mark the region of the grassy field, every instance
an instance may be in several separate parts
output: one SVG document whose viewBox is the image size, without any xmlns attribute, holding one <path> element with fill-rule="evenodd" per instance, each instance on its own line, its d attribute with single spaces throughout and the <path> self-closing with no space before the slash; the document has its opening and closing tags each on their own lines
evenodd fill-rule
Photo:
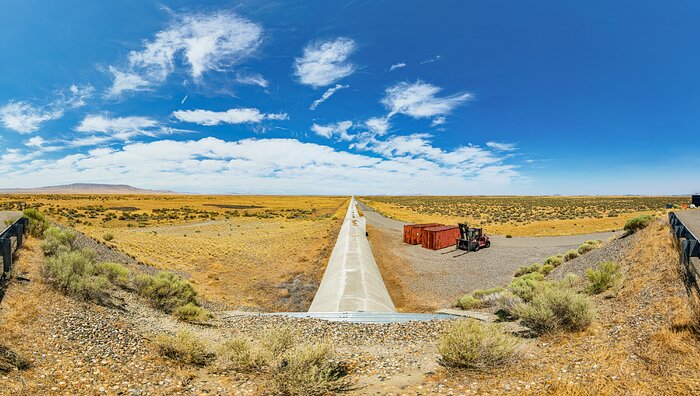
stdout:
<svg viewBox="0 0 700 396">
<path fill-rule="evenodd" d="M 373 196 L 360 199 L 387 216 L 407 222 L 422 223 L 434 222 L 452 224 L 465 221 L 474 226 L 483 226 L 487 233 L 500 235 L 527 236 L 543 236 L 568 235 L 619 230 L 623 227 L 626 220 L 641 213 L 662 214 L 666 204 L 686 205 L 690 202 L 688 197 L 634 197 L 630 196 L 612 197 L 585 196 L 577 197 L 543 196 L 520 197 L 510 196 L 472 196 L 458 197 L 436 196 Z"/>
<path fill-rule="evenodd" d="M 131 195 L 16 195 L 0 197 L 0 210 L 18 210 L 29 206 L 36 207 L 54 221 L 74 227 L 85 234 L 156 268 L 176 271 L 188 277 L 205 299 L 233 308 L 275 310 L 294 310 L 305 309 L 316 290 L 340 226 L 348 199 L 344 197 L 266 196 Z"/>
</svg>

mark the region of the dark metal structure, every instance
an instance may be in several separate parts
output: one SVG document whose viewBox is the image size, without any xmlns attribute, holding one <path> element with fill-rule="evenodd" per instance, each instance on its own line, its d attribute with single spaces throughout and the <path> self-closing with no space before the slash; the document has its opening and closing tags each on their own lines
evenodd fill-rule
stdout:
<svg viewBox="0 0 700 396">
<path fill-rule="evenodd" d="M 698 282 L 700 275 L 698 271 L 697 263 L 700 258 L 700 243 L 697 236 L 688 228 L 674 212 L 669 212 L 669 221 L 675 236 L 678 240 L 681 255 L 680 259 L 684 272 L 686 284 L 689 288 L 694 288 L 696 292 L 700 291 L 700 286 Z"/>
<path fill-rule="evenodd" d="M 13 256 L 16 250 L 22 246 L 24 241 L 24 237 L 28 230 L 28 218 L 20 218 L 0 233 L 0 254 L 2 257 L 2 271 L 0 274 L 0 278 L 4 278 L 10 271 L 12 264 Z"/>
<path fill-rule="evenodd" d="M 692 195 L 691 198 L 691 204 L 695 205 L 696 207 L 700 208 L 700 194 L 696 194 L 698 195 Z"/>
<path fill-rule="evenodd" d="M 490 247 L 490 242 L 489 237 L 483 234 L 483 228 L 471 228 L 465 223 L 459 223 L 460 237 L 456 241 L 457 249 L 468 251 L 477 251 L 481 248 L 486 248 Z"/>
</svg>

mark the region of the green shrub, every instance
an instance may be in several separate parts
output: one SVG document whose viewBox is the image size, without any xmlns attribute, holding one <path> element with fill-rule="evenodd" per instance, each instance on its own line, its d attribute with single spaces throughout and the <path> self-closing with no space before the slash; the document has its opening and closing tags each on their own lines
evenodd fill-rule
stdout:
<svg viewBox="0 0 700 396">
<path fill-rule="evenodd" d="M 598 248 L 602 245 L 602 241 L 600 240 L 591 240 L 585 242 L 578 247 L 577 252 L 580 254 L 584 254 Z"/>
<path fill-rule="evenodd" d="M 99 303 L 107 302 L 110 283 L 106 277 L 95 273 L 94 259 L 87 253 L 83 251 L 71 251 L 69 252 L 61 252 L 54 256 L 46 258 L 44 265 L 43 273 L 48 283 L 52 285 L 64 293 L 74 297 L 95 301 Z"/>
<path fill-rule="evenodd" d="M 474 291 L 471 293 L 475 298 L 482 299 L 487 296 L 496 294 L 501 292 L 505 289 L 501 287 L 495 287 L 497 288 L 485 289 L 478 289 Z"/>
<path fill-rule="evenodd" d="M 158 349 L 159 354 L 165 357 L 179 362 L 185 364 L 201 366 L 205 366 L 214 360 L 215 354 L 209 351 L 206 345 L 198 339 L 190 332 L 182 331 L 173 336 L 163 334 L 159 334 L 155 339 L 155 343 Z"/>
<path fill-rule="evenodd" d="M 551 265 L 555 268 L 562 264 L 564 261 L 564 256 L 562 255 L 554 255 L 556 256 L 551 256 L 546 259 L 545 260 L 543 264 L 546 265 Z"/>
<path fill-rule="evenodd" d="M 173 315 L 178 319 L 182 321 L 189 322 L 204 322 L 211 318 L 212 314 L 207 310 L 192 303 L 185 304 L 187 305 L 178 307 L 173 311 Z"/>
<path fill-rule="evenodd" d="M 544 280 L 544 276 L 539 273 L 530 273 L 514 279 L 507 287 L 511 292 L 526 301 L 532 300 L 535 290 L 536 289 L 541 286 Z"/>
<path fill-rule="evenodd" d="M 287 351 L 284 355 L 271 366 L 270 371 L 271 378 L 270 385 L 273 394 L 286 395 L 300 395 L 309 396 L 334 394 L 352 389 L 352 384 L 346 377 L 348 373 L 347 367 L 336 360 L 330 343 L 326 342 L 311 344 L 303 344 Z"/>
<path fill-rule="evenodd" d="M 471 294 L 467 294 L 458 299 L 457 305 L 458 307 L 465 310 L 481 308 L 482 304 L 481 300 L 475 297 Z"/>
<path fill-rule="evenodd" d="M 41 243 L 41 248 L 46 256 L 50 256 L 55 255 L 60 252 L 67 252 L 73 249 L 73 245 L 77 235 L 75 231 L 68 229 L 63 230 L 55 226 L 51 226 L 44 231 L 43 236 L 43 240 Z"/>
<path fill-rule="evenodd" d="M 45 231 L 49 226 L 49 224 L 44 215 L 34 208 L 28 208 L 23 211 L 23 216 L 29 219 L 28 227 L 28 231 L 33 237 L 40 238 L 42 237 Z"/>
<path fill-rule="evenodd" d="M 569 261 L 579 257 L 579 253 L 575 250 L 572 249 L 572 250 L 567 251 L 564 255 L 564 262 Z"/>
<path fill-rule="evenodd" d="M 542 266 L 539 272 L 544 275 L 548 275 L 550 272 L 554 270 L 554 266 L 550 264 L 546 264 Z"/>
<path fill-rule="evenodd" d="M 103 262 L 95 265 L 95 272 L 102 275 L 106 276 L 110 282 L 116 285 L 123 287 L 129 286 L 130 272 L 125 266 L 117 263 Z"/>
<path fill-rule="evenodd" d="M 5 228 L 6 228 L 13 224 L 17 221 L 17 218 L 12 219 L 12 218 L 10 219 L 5 219 L 4 222 Z"/>
<path fill-rule="evenodd" d="M 450 324 L 446 333 L 440 341 L 438 347 L 438 351 L 440 355 L 439 363 L 448 367 L 456 367 L 472 369 L 480 369 L 499 366 L 511 361 L 515 355 L 518 342 L 514 337 L 504 332 L 500 325 L 490 324 L 481 324 L 475 320 L 457 320 Z"/>
<path fill-rule="evenodd" d="M 523 266 L 519 267 L 514 276 L 517 277 L 531 273 L 535 273 L 540 272 L 542 265 L 539 263 L 535 263 L 529 266 Z"/>
<path fill-rule="evenodd" d="M 495 313 L 501 320 L 509 321 L 518 319 L 516 311 L 517 307 L 525 301 L 515 294 L 508 290 L 505 290 L 498 294 L 496 299 L 497 309 Z"/>
<path fill-rule="evenodd" d="M 585 295 L 580 294 L 563 282 L 548 282 L 546 286 L 537 289 L 531 302 L 519 305 L 516 309 L 517 316 L 521 318 L 523 323 L 538 334 L 542 334 L 556 330 L 575 331 L 582 330 L 589 326 L 593 318 L 593 312 L 591 304 Z"/>
<path fill-rule="evenodd" d="M 283 326 L 264 333 L 260 341 L 261 347 L 270 360 L 277 358 L 293 347 L 297 341 L 298 335 L 291 327 Z"/>
<path fill-rule="evenodd" d="M 113 240 L 114 239 L 114 235 L 110 233 L 106 233 L 103 235 L 103 239 L 108 242 Z"/>
<path fill-rule="evenodd" d="M 134 283 L 138 294 L 149 300 L 152 305 L 168 313 L 172 312 L 176 308 L 191 303 L 196 303 L 196 292 L 190 284 L 175 274 L 170 272 L 159 272 L 156 276 L 142 275 L 136 278 Z"/>
<path fill-rule="evenodd" d="M 628 234 L 632 234 L 647 227 L 651 222 L 653 218 L 651 215 L 645 214 L 637 216 L 626 221 L 625 226 L 624 224 L 624 229 Z"/>
<path fill-rule="evenodd" d="M 217 356 L 215 364 L 217 371 L 222 372 L 228 371 L 243 372 L 251 372 L 262 368 L 267 364 L 266 360 L 248 339 L 242 338 L 236 338 L 228 340 L 221 344 L 217 350 Z"/>
<path fill-rule="evenodd" d="M 599 263 L 596 269 L 589 268 L 586 273 L 587 283 L 586 290 L 591 294 L 598 294 L 612 287 L 618 283 L 621 277 L 620 269 L 619 265 L 611 261 Z"/>
<path fill-rule="evenodd" d="M 512 238 L 512 235 L 511 234 L 507 234 L 506 237 L 507 238 Z"/>
</svg>

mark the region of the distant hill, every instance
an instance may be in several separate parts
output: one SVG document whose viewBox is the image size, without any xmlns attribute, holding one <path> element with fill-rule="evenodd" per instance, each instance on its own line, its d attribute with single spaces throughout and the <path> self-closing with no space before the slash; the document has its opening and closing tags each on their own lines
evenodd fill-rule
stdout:
<svg viewBox="0 0 700 396">
<path fill-rule="evenodd" d="M 137 188 L 132 186 L 120 184 L 75 183 L 73 184 L 61 185 L 30 188 L 0 189 L 0 194 L 92 194 L 178 194 L 177 192 L 166 190 L 154 190 Z"/>
</svg>

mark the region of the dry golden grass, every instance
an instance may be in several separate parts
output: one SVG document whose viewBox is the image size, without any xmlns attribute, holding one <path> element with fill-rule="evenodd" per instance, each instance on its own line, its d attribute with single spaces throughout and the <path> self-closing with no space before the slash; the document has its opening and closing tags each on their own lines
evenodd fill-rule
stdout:
<svg viewBox="0 0 700 396">
<path fill-rule="evenodd" d="M 2 341 L 12 343 L 19 342 L 24 331 L 33 325 L 43 306 L 45 301 L 56 295 L 55 291 L 42 282 L 38 281 L 41 277 L 40 268 L 43 261 L 43 254 L 39 246 L 39 241 L 33 238 L 29 238 L 20 251 L 20 258 L 14 262 L 13 273 L 22 274 L 26 277 L 35 281 L 25 285 L 10 285 L 5 296 L 2 301 L 2 310 L 0 310 L 0 334 L 2 334 Z"/>
<path fill-rule="evenodd" d="M 0 197 L 0 204 L 11 210 L 12 202 L 36 206 L 52 220 L 74 227 L 85 234 L 156 268 L 185 273 L 203 298 L 234 308 L 250 308 L 268 310 L 302 310 L 313 296 L 314 287 L 303 288 L 319 281 L 336 238 L 348 201 L 347 197 L 268 196 L 130 195 L 30 195 Z M 111 234 L 111 241 L 104 241 L 105 234 Z"/>
<path fill-rule="evenodd" d="M 502 371 L 468 377 L 463 373 L 440 373 L 443 378 L 452 383 L 478 382 L 480 389 L 491 394 L 509 393 L 517 389 L 518 394 L 584 395 L 683 395 L 699 394 L 700 383 L 700 338 L 694 325 L 698 314 L 687 294 L 680 274 L 678 252 L 667 225 L 654 224 L 642 232 L 635 245 L 621 264 L 625 275 L 618 292 L 613 296 L 599 296 L 594 298 L 598 314 L 596 322 L 586 331 L 574 334 L 560 334 L 540 338 L 530 345 L 530 355 L 517 364 Z"/>
<path fill-rule="evenodd" d="M 683 204 L 689 201 L 687 197 L 514 197 L 490 197 L 486 196 L 462 197 L 422 197 L 362 197 L 362 201 L 389 217 L 412 223 L 434 223 L 454 224 L 467 221 L 470 225 L 484 227 L 489 234 L 521 236 L 545 236 L 568 235 L 621 230 L 628 219 L 640 214 L 662 214 L 666 203 Z"/>
</svg>

